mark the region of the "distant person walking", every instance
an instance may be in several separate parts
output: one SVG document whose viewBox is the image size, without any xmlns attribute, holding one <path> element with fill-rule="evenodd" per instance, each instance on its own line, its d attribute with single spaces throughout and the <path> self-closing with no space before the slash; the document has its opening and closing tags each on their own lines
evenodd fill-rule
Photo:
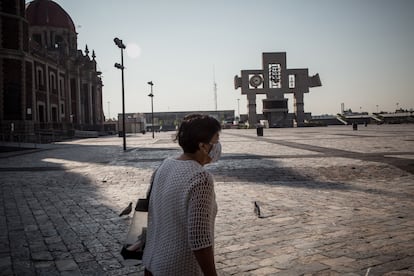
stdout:
<svg viewBox="0 0 414 276">
<path fill-rule="evenodd" d="M 154 174 L 154 178 L 149 205 L 147 238 L 143 258 L 143 263 L 145 267 L 145 275 L 169 275 L 191 276 L 202 275 L 217 275 L 214 258 L 214 227 L 217 210 L 213 179 L 210 173 L 204 169 L 204 165 L 218 160 L 221 154 L 221 146 L 219 141 L 220 123 L 212 117 L 197 114 L 193 114 L 185 117 L 178 130 L 176 138 L 183 151 L 181 155 L 175 159 L 169 158 L 163 161 Z"/>
</svg>

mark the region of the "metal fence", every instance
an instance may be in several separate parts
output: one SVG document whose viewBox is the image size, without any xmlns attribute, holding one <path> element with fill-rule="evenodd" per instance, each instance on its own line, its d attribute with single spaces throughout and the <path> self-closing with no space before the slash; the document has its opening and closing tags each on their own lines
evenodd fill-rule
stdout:
<svg viewBox="0 0 414 276">
<path fill-rule="evenodd" d="M 100 132 L 103 131 L 103 125 L 88 125 L 82 124 L 60 123 L 34 123 L 27 121 L 2 121 L 0 124 L 0 141 L 8 142 L 27 143 L 38 143 L 40 144 L 60 141 L 74 137 L 75 130 L 90 131 L 96 131 Z"/>
</svg>

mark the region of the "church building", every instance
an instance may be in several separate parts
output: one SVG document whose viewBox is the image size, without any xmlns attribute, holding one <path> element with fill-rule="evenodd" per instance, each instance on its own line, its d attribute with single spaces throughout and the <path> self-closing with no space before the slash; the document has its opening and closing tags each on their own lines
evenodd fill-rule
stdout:
<svg viewBox="0 0 414 276">
<path fill-rule="evenodd" d="M 63 136 L 70 136 L 76 130 L 88 130 L 99 131 L 103 130 L 104 117 L 102 103 L 102 85 L 101 72 L 97 71 L 95 51 L 89 52 L 87 45 L 84 51 L 78 49 L 76 27 L 68 13 L 58 4 L 50 0 L 35 0 L 26 4 L 24 0 L 6 0 L 0 2 L 0 140 L 9 140 L 13 137 L 18 137 L 19 141 L 33 141 L 43 133 L 52 132 Z"/>
</svg>

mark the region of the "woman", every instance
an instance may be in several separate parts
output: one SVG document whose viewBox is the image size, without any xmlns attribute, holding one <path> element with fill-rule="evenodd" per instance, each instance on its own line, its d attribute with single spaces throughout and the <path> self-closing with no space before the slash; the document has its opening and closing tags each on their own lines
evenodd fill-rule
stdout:
<svg viewBox="0 0 414 276">
<path fill-rule="evenodd" d="M 180 126 L 176 138 L 184 152 L 177 158 L 164 160 L 153 176 L 153 183 L 149 205 L 147 238 L 143 258 L 143 263 L 146 269 L 146 275 L 181 275 L 217 275 L 214 260 L 214 226 L 217 209 L 212 175 L 206 171 L 203 166 L 207 164 L 218 160 L 221 154 L 221 146 L 219 142 L 219 134 L 221 127 L 217 120 L 209 116 L 194 114 L 186 116 Z"/>
</svg>

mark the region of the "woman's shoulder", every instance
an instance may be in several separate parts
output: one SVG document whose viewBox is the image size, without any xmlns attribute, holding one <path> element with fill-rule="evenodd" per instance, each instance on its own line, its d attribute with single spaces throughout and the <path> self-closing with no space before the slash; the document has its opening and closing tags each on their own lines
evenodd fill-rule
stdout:
<svg viewBox="0 0 414 276">
<path fill-rule="evenodd" d="M 175 158 L 168 158 L 163 161 L 162 165 L 172 166 L 184 168 L 190 168 L 194 170 L 204 170 L 203 166 L 202 166 L 197 162 L 193 160 L 182 160 Z"/>
<path fill-rule="evenodd" d="M 202 167 L 201 169 L 193 172 L 192 175 L 191 179 L 192 179 L 193 186 L 198 186 L 200 185 L 205 187 L 209 186 L 213 186 L 214 180 L 213 182 L 213 177 L 210 172 L 209 172 Z"/>
<path fill-rule="evenodd" d="M 207 171 L 204 167 L 197 162 L 193 160 L 181 160 L 173 158 L 168 158 L 163 161 L 163 162 L 162 166 L 166 166 L 164 167 L 174 171 L 179 174 L 184 174 L 191 178 L 196 179 L 205 179 L 209 181 L 209 182 L 212 181 L 212 177 L 211 173 Z"/>
</svg>

